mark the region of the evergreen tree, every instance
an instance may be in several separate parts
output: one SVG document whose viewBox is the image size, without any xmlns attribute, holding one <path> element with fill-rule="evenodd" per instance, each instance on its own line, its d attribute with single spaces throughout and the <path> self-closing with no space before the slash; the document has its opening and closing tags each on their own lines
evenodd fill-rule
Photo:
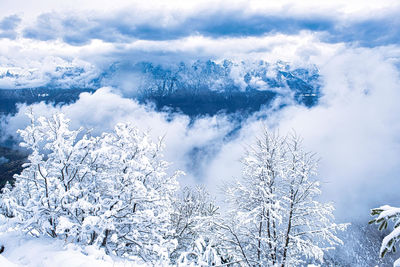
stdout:
<svg viewBox="0 0 400 267">
<path fill-rule="evenodd" d="M 385 205 L 371 210 L 371 216 L 378 216 L 369 222 L 369 224 L 379 224 L 379 230 L 387 229 L 388 225 L 392 220 L 393 224 L 393 229 L 382 241 L 380 249 L 380 257 L 383 258 L 387 252 L 396 252 L 396 244 L 400 238 L 400 208 L 396 207 L 392 207 L 388 205 Z M 398 259 L 394 262 L 394 266 L 400 266 L 400 259 Z"/>
</svg>

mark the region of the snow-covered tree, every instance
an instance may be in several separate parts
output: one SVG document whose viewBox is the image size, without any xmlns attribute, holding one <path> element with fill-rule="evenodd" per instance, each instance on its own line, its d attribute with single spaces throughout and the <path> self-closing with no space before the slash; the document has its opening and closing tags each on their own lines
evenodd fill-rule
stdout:
<svg viewBox="0 0 400 267">
<path fill-rule="evenodd" d="M 185 187 L 179 195 L 174 204 L 174 212 L 171 218 L 175 234 L 174 236 L 179 243 L 175 250 L 171 255 L 173 260 L 185 266 L 192 264 L 203 265 L 207 266 L 219 263 L 220 261 L 217 245 L 217 241 L 214 234 L 217 227 L 214 223 L 219 220 L 219 208 L 215 203 L 213 199 L 207 191 L 204 186 L 197 186 L 193 188 Z"/>
<path fill-rule="evenodd" d="M 32 114 L 28 114 L 32 123 L 24 130 L 18 130 L 23 140 L 21 146 L 31 151 L 27 163 L 23 165 L 24 169 L 21 174 L 15 175 L 15 186 L 3 192 L 2 197 L 2 203 L 8 203 L 8 213 L 14 217 L 14 221 L 19 223 L 22 228 L 36 234 L 47 234 L 53 237 L 57 237 L 58 231 L 57 227 L 66 214 L 77 224 L 81 223 L 82 218 L 80 213 L 76 210 L 72 211 L 68 203 L 76 183 L 90 176 L 90 152 L 93 139 L 88 139 L 86 135 L 81 138 L 77 138 L 83 129 L 73 130 L 68 130 L 68 121 L 61 113 L 48 118 L 35 118 Z M 76 195 L 72 201 L 77 202 Z"/>
<path fill-rule="evenodd" d="M 162 159 L 163 142 L 153 142 L 147 134 L 143 134 L 130 124 L 117 124 L 113 132 L 105 133 L 99 137 L 92 137 L 82 132 L 82 129 L 69 130 L 69 121 L 61 114 L 56 114 L 49 118 L 42 117 L 37 118 L 30 113 L 31 125 L 19 132 L 24 142 L 20 144 L 31 152 L 21 174 L 15 175 L 15 187 L 6 186 L 0 200 L 0 210 L 22 229 L 36 235 L 46 234 L 52 237 L 58 237 L 70 242 L 104 247 L 107 252 L 123 256 L 140 258 L 143 262 L 168 262 L 169 254 L 175 248 L 176 242 L 173 237 L 174 230 L 170 220 L 173 209 L 174 197 L 178 188 L 177 177 L 180 173 L 168 174 L 169 163 Z"/>
<path fill-rule="evenodd" d="M 394 229 L 382 240 L 380 250 L 380 257 L 384 257 L 387 252 L 396 252 L 396 244 L 400 238 L 400 208 L 387 205 L 385 205 L 371 210 L 371 216 L 378 216 L 369 222 L 371 224 L 376 223 L 374 224 L 379 224 L 379 230 L 387 229 L 388 225 L 392 220 Z M 394 266 L 400 266 L 400 258 L 394 262 Z"/>
<path fill-rule="evenodd" d="M 106 212 L 101 216 L 104 227 L 102 234 L 102 246 L 109 245 L 119 254 L 131 254 L 138 255 L 146 261 L 154 259 L 163 248 L 174 249 L 174 242 L 169 242 L 167 237 L 171 235 L 173 230 L 170 221 L 170 217 L 173 210 L 172 206 L 175 194 L 178 188 L 177 177 L 180 173 L 178 172 L 172 175 L 167 175 L 168 163 L 162 159 L 162 152 L 163 146 L 161 140 L 155 144 L 146 134 L 141 134 L 134 126 L 127 124 L 118 124 L 113 132 L 103 134 L 100 144 L 101 149 L 98 153 L 98 157 L 101 161 L 98 172 L 103 181 L 107 181 L 107 189 L 102 196 L 102 208 Z"/>
<path fill-rule="evenodd" d="M 220 254 L 218 241 L 214 239 L 208 239 L 207 241 L 200 237 L 188 247 L 186 251 L 181 253 L 179 258 L 177 259 L 176 264 L 178 266 L 205 266 L 203 267 L 210 266 L 221 266 L 223 260 Z"/>
<path fill-rule="evenodd" d="M 219 231 L 219 235 L 232 257 L 231 261 L 247 266 L 298 266 L 307 262 L 317 261 L 322 262 L 323 252 L 331 246 L 337 244 L 341 244 L 341 240 L 335 236 L 336 231 L 344 229 L 346 225 L 338 225 L 333 222 L 333 205 L 321 203 L 316 200 L 320 194 L 319 183 L 316 179 L 317 161 L 312 154 L 304 151 L 301 146 L 301 140 L 295 136 L 280 137 L 279 135 L 265 131 L 264 135 L 258 139 L 255 146 L 250 146 L 246 155 L 243 159 L 243 177 L 227 189 L 227 199 L 230 205 L 229 217 L 220 226 L 223 231 Z"/>
</svg>

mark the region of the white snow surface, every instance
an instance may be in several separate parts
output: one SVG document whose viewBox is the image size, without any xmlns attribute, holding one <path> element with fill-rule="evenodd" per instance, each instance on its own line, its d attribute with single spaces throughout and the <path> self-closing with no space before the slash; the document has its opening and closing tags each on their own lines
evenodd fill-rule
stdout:
<svg viewBox="0 0 400 267">
<path fill-rule="evenodd" d="M 0 266 L 9 267 L 14 267 L 19 266 L 11 262 L 4 257 L 0 255 Z"/>
<path fill-rule="evenodd" d="M 379 219 L 384 218 L 392 216 L 400 215 L 400 208 L 394 207 L 392 207 L 388 205 L 383 205 L 385 206 L 380 206 L 382 207 L 378 208 L 383 210 L 380 214 L 376 220 L 381 220 Z"/>
<path fill-rule="evenodd" d="M 51 238 L 43 237 L 38 238 L 13 231 L 14 232 L 0 233 L 0 244 L 5 246 L 5 250 L 0 256 L 0 267 L 20 267 L 24 266 L 35 267 L 51 267 L 55 266 L 60 267 L 115 267 L 144 266 L 131 261 L 106 255 L 104 251 L 94 247 L 88 247 L 83 250 L 78 246 L 70 244 L 66 244 L 61 240 Z"/>
<path fill-rule="evenodd" d="M 394 229 L 391 233 L 384 237 L 381 247 L 380 252 L 381 254 L 384 250 L 384 249 L 389 247 L 390 250 L 391 248 L 388 244 L 390 240 L 395 239 L 400 236 L 400 227 L 396 227 L 398 228 L 394 228 Z M 400 262 L 399 263 L 400 265 Z"/>
</svg>

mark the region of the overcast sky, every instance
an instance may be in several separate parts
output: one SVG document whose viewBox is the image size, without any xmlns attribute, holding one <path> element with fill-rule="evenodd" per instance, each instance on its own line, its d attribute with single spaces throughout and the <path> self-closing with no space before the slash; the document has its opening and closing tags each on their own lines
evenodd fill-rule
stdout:
<svg viewBox="0 0 400 267">
<path fill-rule="evenodd" d="M 191 125 L 185 115 L 177 115 L 172 121 L 165 113 L 158 113 L 118 94 L 123 85 L 130 82 L 119 76 L 112 88 L 104 88 L 92 95 L 86 93 L 75 103 L 61 108 L 42 104 L 34 106 L 38 113 L 45 114 L 60 110 L 68 115 L 76 126 L 80 124 L 101 129 L 110 129 L 117 121 L 132 121 L 145 129 L 152 129 L 155 135 L 166 134 L 166 157 L 182 169 L 188 168 L 187 155 L 194 147 L 204 147 L 206 160 L 199 173 L 188 173 L 188 181 L 200 178 L 213 190 L 220 181 L 241 175 L 239 160 L 245 145 L 253 140 L 264 124 L 285 133 L 294 129 L 303 137 L 306 148 L 321 155 L 320 177 L 323 181 L 326 199 L 337 203 L 339 218 L 368 216 L 368 209 L 383 204 L 399 205 L 398 192 L 400 185 L 400 87 L 399 73 L 400 45 L 400 1 L 297 1 L 110 1 L 106 0 L 90 1 L 33 1 L 2 1 L 0 11 L 0 88 L 20 88 L 44 86 L 54 79 L 60 79 L 64 70 L 76 68 L 83 71 L 63 82 L 68 86 L 82 86 L 98 76 L 113 63 L 147 61 L 163 64 L 173 64 L 200 59 L 249 61 L 262 59 L 268 62 L 285 61 L 295 66 L 316 66 L 321 74 L 323 95 L 319 105 L 310 109 L 300 106 L 291 106 L 269 116 L 265 122 L 252 117 L 246 121 L 236 139 L 226 141 L 225 136 L 234 126 L 223 116 L 204 118 Z M 23 115 L 27 108 L 23 106 L 17 115 L 9 119 L 7 126 L 11 134 L 27 123 Z"/>
<path fill-rule="evenodd" d="M 56 67 L 77 68 L 84 68 L 87 73 L 86 77 L 75 77 L 69 83 L 76 85 L 83 85 L 111 64 L 117 62 L 153 61 L 161 64 L 199 59 L 246 58 L 264 59 L 268 61 L 284 60 L 294 62 L 323 64 L 330 52 L 345 47 L 365 47 L 369 48 L 389 46 L 397 58 L 399 50 L 392 48 L 400 42 L 400 1 L 394 1 L 223 1 L 80 1 L 76 0 L 66 1 L 41 0 L 32 2 L 21 0 L 2 1 L 0 12 L 0 74 L 8 72 L 19 75 L 19 80 L 9 77 L 0 77 L 0 88 L 17 88 L 43 86 L 47 84 L 51 78 L 61 76 Z"/>
</svg>

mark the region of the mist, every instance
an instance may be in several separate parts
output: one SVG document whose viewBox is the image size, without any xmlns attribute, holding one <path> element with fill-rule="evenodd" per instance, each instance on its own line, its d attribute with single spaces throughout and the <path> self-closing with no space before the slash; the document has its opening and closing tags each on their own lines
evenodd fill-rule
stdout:
<svg viewBox="0 0 400 267">
<path fill-rule="evenodd" d="M 400 3 L 396 1 L 292 1 L 175 1 L 95 1 L 70 1 L 63 3 L 41 0 L 31 4 L 17 0 L 4 3 L 0 11 L 0 105 L 4 104 L 0 110 L 0 147 L 5 154 L 0 156 L 0 167 L 15 164 L 6 155 L 17 154 L 15 166 L 23 161 L 23 155 L 18 154 L 18 129 L 23 129 L 30 123 L 25 113 L 32 112 L 37 116 L 50 116 L 55 113 L 64 113 L 73 129 L 83 128 L 95 136 L 111 131 L 118 122 L 129 122 L 156 140 L 161 137 L 165 145 L 164 158 L 172 164 L 167 172 L 182 170 L 186 175 L 179 177 L 180 188 L 203 184 L 224 210 L 226 184 L 242 177 L 242 159 L 246 150 L 266 130 L 284 135 L 295 134 L 302 137 L 304 148 L 319 157 L 318 179 L 322 185 L 321 201 L 334 203 L 336 223 L 349 222 L 353 224 L 341 237 L 346 241 L 333 257 L 344 264 L 365 266 L 372 262 L 376 265 L 382 236 L 374 225 L 368 228 L 371 209 L 383 205 L 400 206 L 398 194 L 400 186 L 400 34 Z M 368 261 L 361 258 L 368 253 Z M 392 261 L 386 255 L 383 261 Z"/>
<path fill-rule="evenodd" d="M 76 102 L 68 105 L 58 106 L 43 103 L 20 106 L 17 114 L 7 117 L 3 123 L 6 134 L 15 136 L 16 129 L 25 127 L 29 121 L 24 114 L 31 108 L 36 115 L 46 115 L 58 112 L 64 112 L 75 129 L 82 125 L 96 134 L 109 130 L 118 122 L 132 122 L 142 130 L 147 131 L 155 138 L 163 135 L 166 146 L 165 158 L 174 163 L 174 168 L 184 170 L 187 174 L 182 180 L 183 184 L 205 184 L 213 194 L 220 194 L 223 183 L 241 176 L 240 160 L 246 147 L 254 142 L 256 137 L 260 135 L 264 127 L 284 135 L 294 131 L 303 138 L 306 149 L 316 153 L 320 157 L 319 178 L 323 184 L 323 200 L 335 202 L 336 214 L 339 221 L 367 221 L 370 208 L 384 204 L 399 205 L 397 189 L 400 184 L 398 177 L 400 152 L 400 140 L 398 136 L 400 128 L 400 107 L 396 102 L 400 98 L 399 81 L 399 71 L 394 62 L 378 49 L 358 48 L 338 49 L 335 55 L 326 56 L 325 60 L 317 65 L 322 78 L 321 97 L 318 104 L 310 108 L 294 103 L 288 105 L 281 109 L 265 108 L 240 122 L 240 128 L 232 133 L 237 127 L 237 121 L 232 121 L 229 116 L 222 113 L 214 116 L 204 116 L 193 119 L 181 113 L 173 113 L 166 111 L 157 111 L 153 105 L 140 104 L 135 100 L 124 97 L 122 93 L 127 88 L 109 87 L 100 88 L 94 93 L 82 93 Z"/>
</svg>

